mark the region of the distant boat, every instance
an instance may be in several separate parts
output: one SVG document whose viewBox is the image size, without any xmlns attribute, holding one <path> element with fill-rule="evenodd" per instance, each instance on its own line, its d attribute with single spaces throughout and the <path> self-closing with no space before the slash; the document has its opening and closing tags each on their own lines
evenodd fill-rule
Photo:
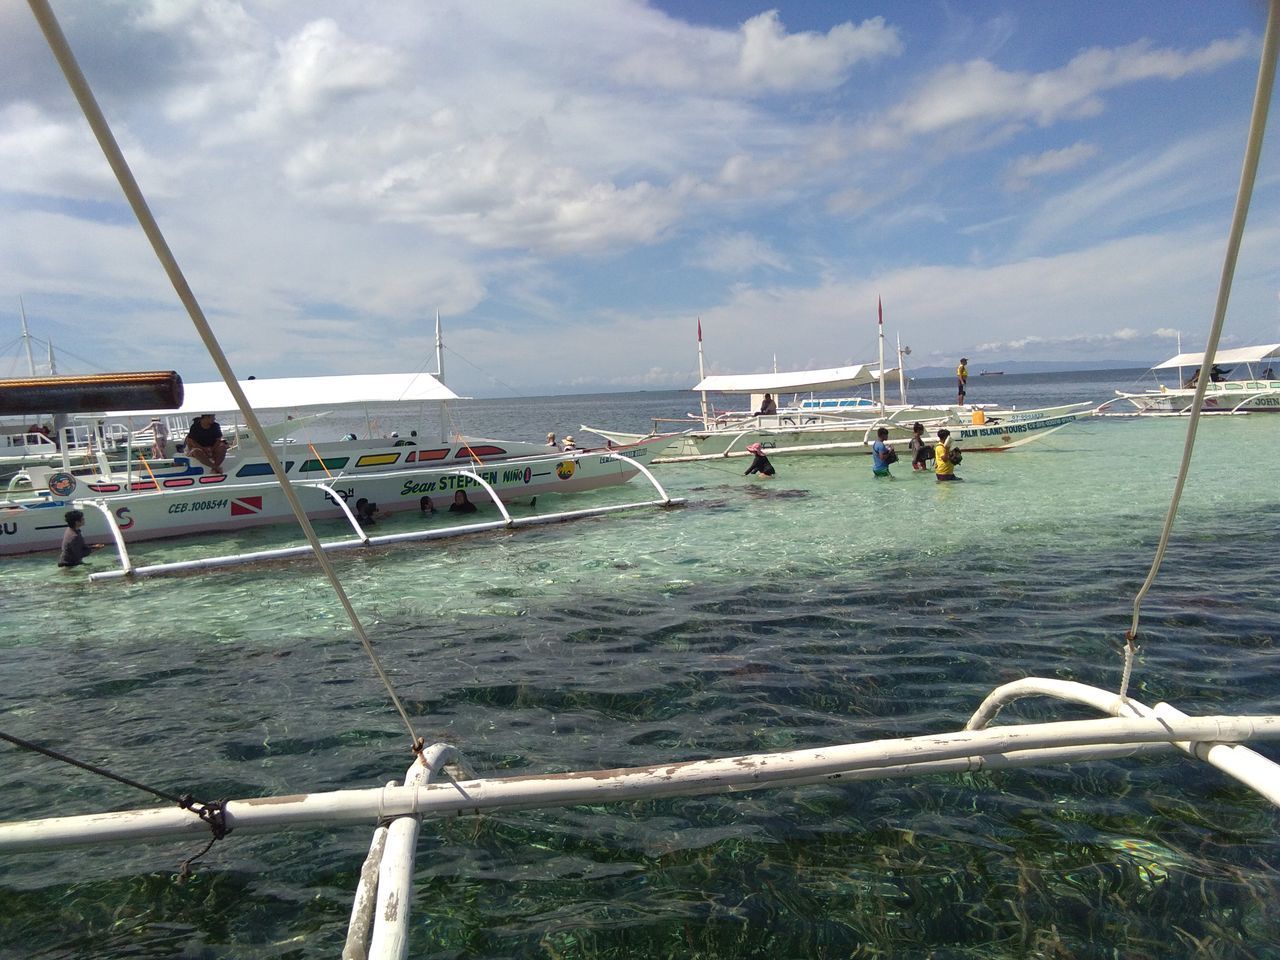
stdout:
<svg viewBox="0 0 1280 960">
<path fill-rule="evenodd" d="M 979 372 L 979 376 L 992 376 L 1003 375 L 1004 371 L 988 371 L 984 370 Z"/>
</svg>

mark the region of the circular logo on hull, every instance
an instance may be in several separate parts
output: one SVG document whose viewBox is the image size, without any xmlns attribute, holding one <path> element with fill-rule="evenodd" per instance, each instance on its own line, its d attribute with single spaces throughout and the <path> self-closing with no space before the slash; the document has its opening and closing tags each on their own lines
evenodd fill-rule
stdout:
<svg viewBox="0 0 1280 960">
<path fill-rule="evenodd" d="M 574 461 L 562 461 L 557 464 L 555 471 L 559 479 L 565 480 L 570 479 L 576 472 L 577 466 Z"/>
<path fill-rule="evenodd" d="M 65 472 L 59 472 L 54 474 L 49 478 L 48 485 L 48 489 L 56 496 L 63 497 L 70 496 L 75 490 L 77 486 L 77 479 L 72 475 Z"/>
</svg>

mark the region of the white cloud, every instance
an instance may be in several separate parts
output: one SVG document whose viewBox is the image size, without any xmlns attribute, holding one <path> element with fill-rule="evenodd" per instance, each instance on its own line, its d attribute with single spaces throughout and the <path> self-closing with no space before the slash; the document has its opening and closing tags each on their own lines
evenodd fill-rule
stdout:
<svg viewBox="0 0 1280 960">
<path fill-rule="evenodd" d="M 810 32 L 788 35 L 775 9 L 748 19 L 735 33 L 663 22 L 653 34 L 641 35 L 639 47 L 621 60 L 612 73 L 620 82 L 640 86 L 755 95 L 771 93 L 830 89 L 845 82 L 852 67 L 860 62 L 899 54 L 903 48 L 897 32 L 878 16 L 857 25 L 847 22 L 834 26 L 825 34 Z"/>
<path fill-rule="evenodd" d="M 1023 155 L 1016 158 L 1009 164 L 1006 183 L 1007 188 L 1020 189 L 1026 186 L 1028 180 L 1035 177 L 1054 175 L 1073 169 L 1098 155 L 1099 149 L 1096 145 L 1080 141 L 1068 147 L 1046 151 L 1037 155 Z"/>
<path fill-rule="evenodd" d="M 747 233 L 718 234 L 704 241 L 698 263 L 712 270 L 729 273 L 744 273 L 758 267 L 767 267 L 778 270 L 787 270 L 787 265 L 783 257 L 768 244 L 757 237 Z"/>
<path fill-rule="evenodd" d="M 1044 128 L 1062 119 L 1087 117 L 1103 110 L 1101 94 L 1117 87 L 1151 79 L 1171 80 L 1216 69 L 1251 53 L 1256 41 L 1243 35 L 1233 40 L 1219 40 L 1193 52 L 1153 49 L 1147 40 L 1116 49 L 1093 48 L 1080 53 L 1060 69 L 1035 73 L 1007 71 L 984 59 L 945 66 L 925 81 L 914 95 L 890 110 L 876 133 L 880 142 L 899 142 L 906 137 L 938 133 L 951 128 L 973 124 L 1033 123 Z"/>
</svg>

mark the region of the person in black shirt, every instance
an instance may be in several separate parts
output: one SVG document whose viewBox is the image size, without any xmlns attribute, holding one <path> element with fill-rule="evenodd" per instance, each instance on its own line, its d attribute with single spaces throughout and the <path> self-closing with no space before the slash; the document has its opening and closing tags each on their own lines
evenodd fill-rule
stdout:
<svg viewBox="0 0 1280 960">
<path fill-rule="evenodd" d="M 190 456 L 209 468 L 212 473 L 219 475 L 223 473 L 222 464 L 226 456 L 228 445 L 223 437 L 221 427 L 217 422 L 213 414 L 203 414 L 192 423 L 184 442 L 184 451 Z"/>
<path fill-rule="evenodd" d="M 449 508 L 449 512 L 466 513 L 473 513 L 477 511 L 477 507 L 469 499 L 465 490 L 457 490 L 454 495 L 453 502 Z"/>
<path fill-rule="evenodd" d="M 758 473 L 764 477 L 771 477 L 775 476 L 775 471 L 767 457 L 764 456 L 761 444 L 757 442 L 747 446 L 747 451 L 753 454 L 752 463 L 744 473 L 744 476 Z"/>
<path fill-rule="evenodd" d="M 79 510 L 71 510 L 66 512 L 64 516 L 68 529 L 64 532 L 61 547 L 61 552 L 58 567 L 74 567 L 82 564 L 92 549 L 86 542 L 81 531 L 85 521 L 84 513 Z"/>
</svg>

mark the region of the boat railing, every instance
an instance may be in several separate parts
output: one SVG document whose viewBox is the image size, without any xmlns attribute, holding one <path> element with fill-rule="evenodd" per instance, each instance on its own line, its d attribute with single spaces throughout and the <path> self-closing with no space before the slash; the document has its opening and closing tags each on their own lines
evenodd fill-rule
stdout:
<svg viewBox="0 0 1280 960">
<path fill-rule="evenodd" d="M 381 535 L 371 535 L 360 523 L 341 494 L 329 485 L 332 481 L 294 481 L 298 486 L 321 491 L 338 506 L 354 533 L 355 537 L 321 543 L 325 552 L 463 536 L 487 531 L 557 523 L 649 507 L 674 507 L 684 503 L 684 498 L 672 498 L 645 465 L 621 453 L 603 450 L 582 453 L 586 455 L 608 457 L 639 471 L 655 489 L 659 498 L 513 518 L 493 487 L 471 465 L 442 471 L 443 475 L 463 476 L 477 483 L 487 494 L 502 515 L 502 519 Z M 120 569 L 90 573 L 89 581 L 157 576 L 181 572 L 237 566 L 257 562 L 309 556 L 313 552 L 310 544 L 142 566 L 135 566 L 130 559 L 121 530 L 110 507 L 102 500 L 82 500 L 74 505 L 91 507 L 105 515 L 120 561 Z M 262 484 L 233 484 L 218 487 L 220 492 L 230 493 L 245 489 L 262 490 Z"/>
</svg>

